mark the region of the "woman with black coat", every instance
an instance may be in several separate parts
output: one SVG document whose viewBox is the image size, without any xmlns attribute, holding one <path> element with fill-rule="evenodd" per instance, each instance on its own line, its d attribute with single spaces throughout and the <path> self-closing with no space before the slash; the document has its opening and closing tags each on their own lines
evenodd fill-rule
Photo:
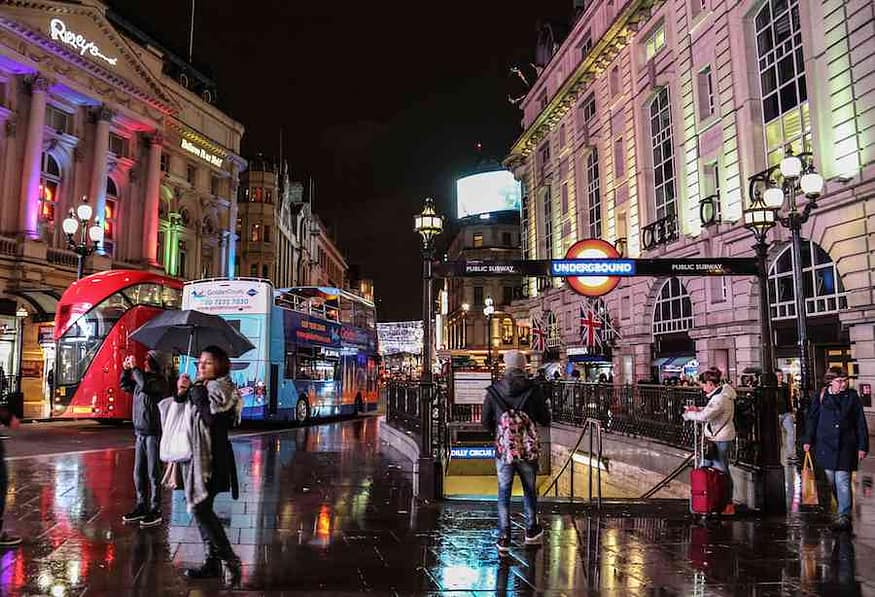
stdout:
<svg viewBox="0 0 875 597">
<path fill-rule="evenodd" d="M 855 390 L 849 388 L 847 375 L 841 367 L 830 367 L 825 379 L 827 385 L 818 397 L 813 398 L 809 411 L 803 448 L 807 453 L 814 447 L 815 464 L 824 469 L 838 503 L 837 520 L 833 526 L 834 530 L 851 530 L 852 499 L 851 482 L 852 472 L 857 470 L 859 461 L 865 458 L 869 449 L 868 428 L 861 401 Z"/>
<path fill-rule="evenodd" d="M 197 379 L 193 384 L 187 375 L 180 376 L 176 402 L 191 401 L 191 436 L 192 458 L 181 467 L 181 471 L 186 498 L 205 545 L 206 559 L 203 565 L 186 571 L 187 576 L 194 579 L 217 578 L 222 575 L 222 561 L 228 567 L 233 585 L 240 584 L 241 562 L 233 550 L 222 525 L 214 511 L 213 504 L 217 494 L 230 491 L 235 500 L 238 496 L 236 464 L 228 433 L 230 428 L 239 422 L 243 404 L 235 386 L 228 376 L 230 369 L 229 357 L 221 348 L 212 346 L 203 350 L 199 358 Z"/>
</svg>

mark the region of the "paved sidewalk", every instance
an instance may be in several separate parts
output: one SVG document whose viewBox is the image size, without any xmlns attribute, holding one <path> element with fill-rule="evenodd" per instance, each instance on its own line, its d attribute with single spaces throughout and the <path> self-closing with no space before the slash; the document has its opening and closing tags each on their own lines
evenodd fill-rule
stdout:
<svg viewBox="0 0 875 597">
<path fill-rule="evenodd" d="M 243 592 L 258 594 L 499 595 L 758 595 L 875 594 L 875 541 L 868 525 L 861 522 L 858 538 L 835 536 L 826 529 L 827 519 L 816 515 L 793 515 L 787 520 L 744 519 L 706 528 L 692 523 L 683 504 L 659 503 L 615 509 L 602 515 L 571 514 L 558 506 L 544 505 L 545 545 L 537 550 L 521 546 L 522 520 L 515 514 L 515 544 L 508 558 L 499 558 L 494 546 L 494 505 L 487 502 L 417 506 L 411 495 L 410 471 L 404 461 L 380 450 L 377 421 L 372 418 L 234 439 L 243 487 L 240 501 L 222 498 L 217 507 L 244 566 Z M 180 493 L 163 496 L 167 524 L 147 531 L 124 525 L 119 517 L 132 506 L 132 450 L 112 448 L 97 452 L 9 462 L 12 487 L 7 522 L 27 539 L 23 548 L 0 552 L 0 591 L 5 595 L 210 595 L 223 589 L 219 582 L 189 582 L 180 574 L 184 565 L 199 563 L 204 551 Z M 861 495 L 860 505 L 865 517 L 875 521 L 875 499 Z"/>
</svg>

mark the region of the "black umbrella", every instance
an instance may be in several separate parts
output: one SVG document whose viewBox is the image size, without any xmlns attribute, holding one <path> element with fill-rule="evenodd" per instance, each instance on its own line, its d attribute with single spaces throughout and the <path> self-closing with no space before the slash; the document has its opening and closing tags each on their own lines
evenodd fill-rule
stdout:
<svg viewBox="0 0 875 597">
<path fill-rule="evenodd" d="M 152 349 L 165 352 L 175 351 L 181 355 L 197 356 L 208 346 L 217 346 L 224 350 L 230 357 L 238 357 L 254 348 L 252 343 L 221 317 L 193 310 L 175 310 L 164 312 L 143 325 L 131 334 L 130 338 Z"/>
</svg>

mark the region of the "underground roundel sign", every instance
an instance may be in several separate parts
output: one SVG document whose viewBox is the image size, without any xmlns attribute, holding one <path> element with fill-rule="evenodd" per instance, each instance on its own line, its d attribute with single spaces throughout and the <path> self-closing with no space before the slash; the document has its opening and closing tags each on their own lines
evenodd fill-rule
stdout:
<svg viewBox="0 0 875 597">
<path fill-rule="evenodd" d="M 611 260 L 604 262 L 605 270 L 614 267 L 621 256 L 613 245 L 601 239 L 586 239 L 577 242 L 569 248 L 565 260 L 593 260 L 592 267 L 598 268 L 602 262 L 594 260 Z M 590 273 L 585 276 L 566 276 L 567 282 L 572 289 L 579 294 L 590 297 L 596 297 L 604 295 L 613 290 L 619 283 L 620 277 L 613 275 L 600 276 Z"/>
</svg>

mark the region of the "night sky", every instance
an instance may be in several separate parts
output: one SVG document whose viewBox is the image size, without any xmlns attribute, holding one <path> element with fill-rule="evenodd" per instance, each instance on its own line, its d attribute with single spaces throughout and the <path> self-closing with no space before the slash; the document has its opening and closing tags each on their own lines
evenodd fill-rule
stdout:
<svg viewBox="0 0 875 597">
<path fill-rule="evenodd" d="M 426 196 L 434 196 L 443 215 L 454 217 L 453 178 L 473 166 L 477 159 L 474 143 L 482 142 L 484 154 L 500 160 L 519 133 L 520 111 L 506 101 L 509 92 L 518 90 L 507 71 L 512 64 L 531 62 L 539 19 L 568 22 L 573 0 L 451 0 L 433 3 L 402 1 L 360 2 L 305 2 L 298 0 L 199 0 L 197 6 L 194 59 L 218 84 L 219 106 L 246 126 L 242 155 L 280 155 L 280 127 L 284 132 L 283 153 L 288 159 L 294 180 L 317 179 L 315 209 L 333 230 L 348 260 L 375 281 L 380 320 L 420 319 L 421 271 L 418 236 L 412 230 L 412 217 Z M 187 53 L 190 2 L 181 0 L 109 0 L 111 7 L 183 58 Z"/>
</svg>

